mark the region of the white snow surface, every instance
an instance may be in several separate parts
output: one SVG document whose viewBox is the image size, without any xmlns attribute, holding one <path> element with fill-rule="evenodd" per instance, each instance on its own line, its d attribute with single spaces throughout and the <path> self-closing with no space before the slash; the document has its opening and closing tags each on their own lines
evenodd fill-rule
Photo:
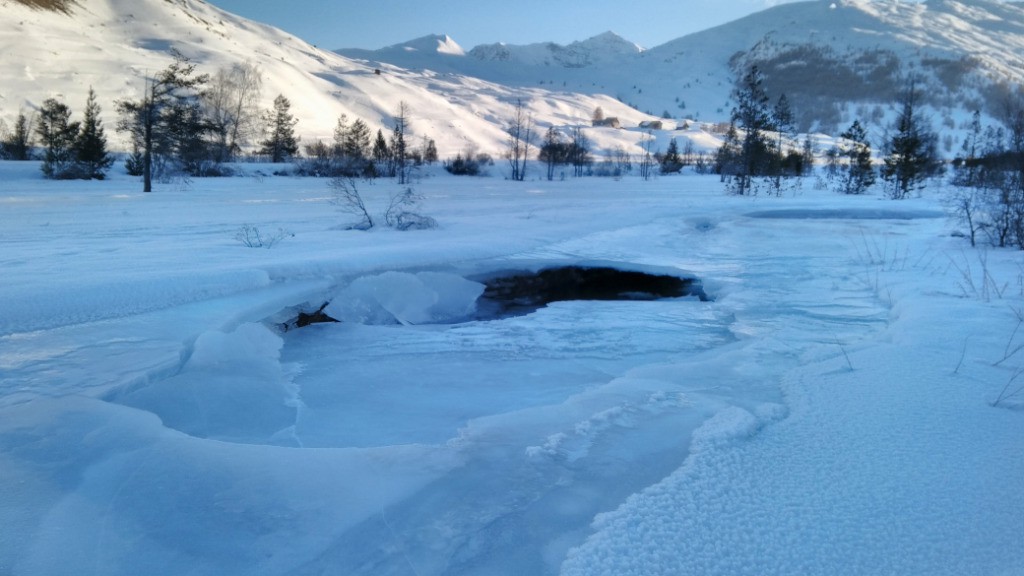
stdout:
<svg viewBox="0 0 1024 576">
<path fill-rule="evenodd" d="M 324 180 L 259 176 L 259 166 L 238 167 L 249 176 L 163 185 L 150 195 L 122 172 L 103 182 L 46 183 L 33 162 L 0 165 L 0 575 L 605 574 L 1024 575 L 1024 416 L 1021 252 L 970 248 L 943 214 L 938 191 L 902 202 L 817 191 L 810 180 L 781 198 L 727 197 L 715 176 L 522 181 L 427 174 L 414 184 L 439 229 L 347 231 Z M 497 271 L 536 269 L 538 263 L 603 264 L 701 279 L 712 300 L 560 301 L 530 314 L 502 319 L 472 319 L 483 278 Z M 244 224 L 288 232 L 270 249 L 244 247 L 234 236 Z M 313 312 L 324 305 L 343 322 L 284 329 L 298 311 Z M 383 180 L 365 188 L 370 209 L 382 212 L 398 185 Z"/>
</svg>

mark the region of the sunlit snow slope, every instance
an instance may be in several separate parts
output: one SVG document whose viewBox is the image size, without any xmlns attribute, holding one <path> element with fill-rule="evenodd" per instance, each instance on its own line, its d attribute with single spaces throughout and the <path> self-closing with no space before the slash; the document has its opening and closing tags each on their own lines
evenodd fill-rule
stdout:
<svg viewBox="0 0 1024 576">
<path fill-rule="evenodd" d="M 547 91 L 539 88 L 508 88 L 494 83 L 455 75 L 408 71 L 384 65 L 370 66 L 318 48 L 276 28 L 238 17 L 200 0 L 81 0 L 64 11 L 40 9 L 11 1 L 0 4 L 0 79 L 0 117 L 10 126 L 18 112 L 32 113 L 47 97 L 59 97 L 75 111 L 83 108 L 89 87 L 96 89 L 109 128 L 113 126 L 115 100 L 139 98 L 147 78 L 170 64 L 172 48 L 196 62 L 199 73 L 213 73 L 223 67 L 246 62 L 258 65 L 264 75 L 263 100 L 267 109 L 278 94 L 286 95 L 299 122 L 296 130 L 305 142 L 331 137 L 339 114 L 362 119 L 373 129 L 390 130 L 399 103 L 404 101 L 410 108 L 412 138 L 434 138 L 442 155 L 453 155 L 471 144 L 492 154 L 504 149 L 504 128 L 517 100 L 523 100 L 539 124 L 556 125 L 586 123 L 597 105 L 635 125 L 647 117 L 606 96 Z M 636 138 L 622 137 L 622 144 L 630 145 Z"/>
</svg>

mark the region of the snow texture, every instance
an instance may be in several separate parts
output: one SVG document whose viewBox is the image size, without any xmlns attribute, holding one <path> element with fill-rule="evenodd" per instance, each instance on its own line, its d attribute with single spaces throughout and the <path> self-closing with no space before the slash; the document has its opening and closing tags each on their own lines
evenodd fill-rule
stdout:
<svg viewBox="0 0 1024 576">
<path fill-rule="evenodd" d="M 439 170 L 414 185 L 440 226 L 426 231 L 342 230 L 323 180 L 280 177 L 201 179 L 142 195 L 137 182 L 116 170 L 106 182 L 45 182 L 33 164 L 0 163 L 0 269 L 0 575 L 582 574 L 1016 575 L 1024 573 L 1024 394 L 1021 388 L 1019 251 L 970 249 L 942 213 L 938 193 L 897 203 L 876 196 L 848 197 L 806 187 L 779 199 L 725 196 L 716 176 L 513 182 L 449 177 Z M 481 277 L 497 271 L 592 263 L 699 278 L 713 300 L 558 301 L 525 316 L 474 320 Z M 246 248 L 233 238 L 243 223 L 295 233 L 269 250 Z M 284 329 L 298 311 L 313 311 L 324 309 L 343 322 Z M 367 191 L 370 203 L 388 198 L 395 185 L 382 181 Z"/>
</svg>

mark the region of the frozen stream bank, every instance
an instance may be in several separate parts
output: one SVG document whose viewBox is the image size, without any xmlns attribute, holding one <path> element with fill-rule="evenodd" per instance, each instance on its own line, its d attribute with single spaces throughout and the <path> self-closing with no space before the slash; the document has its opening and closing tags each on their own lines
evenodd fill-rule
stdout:
<svg viewBox="0 0 1024 576">
<path fill-rule="evenodd" d="M 141 194 L 129 179 L 57 184 L 0 165 L 5 180 L 0 323 L 0 573 L 17 576 L 402 574 L 729 575 L 1021 574 L 1020 518 L 1024 517 L 1024 400 L 1008 386 L 1024 367 L 1016 311 L 1024 309 L 1016 252 L 967 250 L 928 198 L 897 203 L 809 190 L 782 199 L 724 197 L 717 179 L 697 177 L 521 183 L 439 176 L 417 184 L 441 227 L 426 232 L 341 231 L 323 181 L 287 178 L 200 180 L 194 189 Z M 485 293 L 481 272 L 530 269 L 538 262 L 614 262 L 701 279 L 712 302 L 695 296 L 613 301 L 558 301 L 523 315 L 478 316 L 466 306 Z M 271 250 L 242 247 L 232 238 L 244 223 L 294 233 Z M 325 312 L 345 321 L 283 331 L 279 325 L 330 300 Z M 379 204 L 390 192 L 383 183 L 368 191 Z"/>
<path fill-rule="evenodd" d="M 842 358 L 842 349 L 886 327 L 888 310 L 859 279 L 835 272 L 835 253 L 808 257 L 803 246 L 779 244 L 729 253 L 731 242 L 721 243 L 710 234 L 696 247 L 719 276 L 713 282 L 723 293 L 722 300 L 592 301 L 557 302 L 525 316 L 441 326 L 366 325 L 359 323 L 320 325 L 286 335 L 282 360 L 303 366 L 295 382 L 303 403 L 295 429 L 295 441 L 305 447 L 407 445 L 441 446 L 455 456 L 459 464 L 424 487 L 415 497 L 387 505 L 336 542 L 324 556 L 306 567 L 313 574 L 339 565 L 352 574 L 557 574 L 568 550 L 585 542 L 593 516 L 614 509 L 629 496 L 670 476 L 688 458 L 693 434 L 712 414 L 744 414 L 719 434 L 745 436 L 787 415 L 781 394 L 782 373 L 808 359 Z M 612 233 L 648 239 L 635 253 L 615 253 L 615 258 L 637 257 L 680 232 L 675 223 L 662 222 Z M 571 244 L 524 256 L 544 258 L 556 253 L 598 256 Z M 752 236 L 769 229 L 752 221 L 740 221 L 738 229 Z M 392 276 L 373 293 L 388 293 L 394 284 L 408 280 Z M 716 231 L 728 239 L 727 225 Z"/>
</svg>

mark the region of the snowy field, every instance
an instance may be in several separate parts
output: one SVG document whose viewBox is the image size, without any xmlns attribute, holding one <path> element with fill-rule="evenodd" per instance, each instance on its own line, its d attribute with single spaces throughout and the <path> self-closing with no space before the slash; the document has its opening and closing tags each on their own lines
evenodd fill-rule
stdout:
<svg viewBox="0 0 1024 576">
<path fill-rule="evenodd" d="M 122 173 L 105 182 L 55 183 L 40 179 L 37 164 L 0 163 L 0 574 L 5 575 L 667 575 L 1022 575 L 1024 566 L 1024 267 L 1021 251 L 971 249 L 945 215 L 936 192 L 904 202 L 815 191 L 812 180 L 781 198 L 728 197 L 714 176 L 513 182 L 435 174 L 414 184 L 439 229 L 348 231 L 325 181 L 256 175 L 162 185 L 149 195 Z M 690 297 L 649 301 L 564 301 L 526 315 L 491 319 L 472 316 L 482 277 L 495 272 L 589 263 L 700 279 L 712 302 Z M 339 322 L 283 331 L 283 322 L 325 304 Z M 282 239 L 270 249 L 245 247 L 234 237 L 245 224 Z M 362 190 L 377 213 L 397 187 L 383 180 Z"/>
</svg>

